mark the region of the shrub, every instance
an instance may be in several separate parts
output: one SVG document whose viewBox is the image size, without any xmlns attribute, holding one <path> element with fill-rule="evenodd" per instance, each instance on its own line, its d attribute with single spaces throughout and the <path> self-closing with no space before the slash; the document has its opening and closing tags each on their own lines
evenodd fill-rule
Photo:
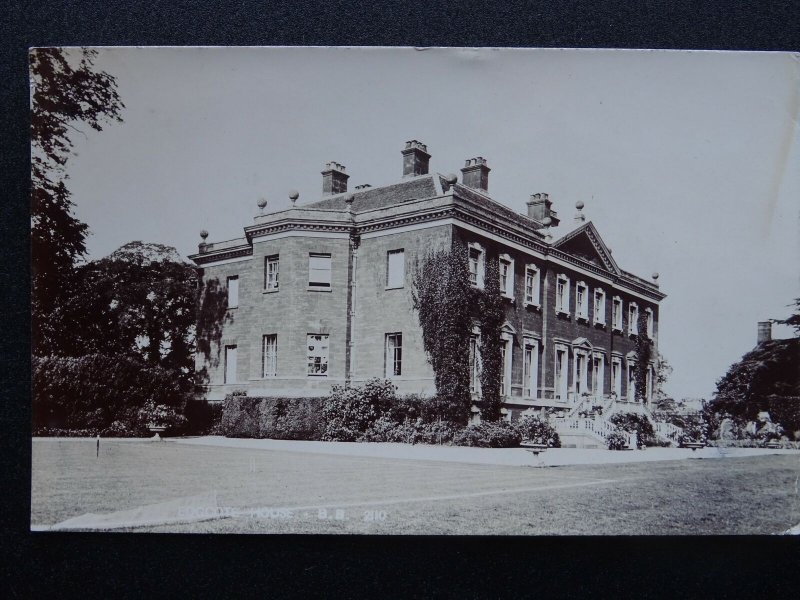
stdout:
<svg viewBox="0 0 800 600">
<path fill-rule="evenodd" d="M 627 447 L 628 439 L 624 433 L 620 431 L 616 431 L 609 434 L 606 438 L 606 444 L 609 450 L 623 450 Z"/>
<path fill-rule="evenodd" d="M 522 439 L 539 444 L 545 444 L 549 447 L 556 448 L 560 448 L 561 444 L 559 435 L 549 422 L 543 420 L 535 416 L 527 416 L 516 422 L 515 425 Z"/>
<path fill-rule="evenodd" d="M 32 363 L 32 417 L 34 430 L 54 429 L 110 429 L 114 422 L 119 421 L 130 431 L 141 429 L 141 424 L 138 420 L 138 411 L 150 402 L 180 410 L 184 404 L 187 393 L 173 371 L 147 364 L 133 357 L 92 354 L 79 357 L 34 357 Z M 121 429 L 117 425 L 114 431 Z"/>
<path fill-rule="evenodd" d="M 395 392 L 397 388 L 390 382 L 372 378 L 361 387 L 346 388 L 336 385 L 332 387 L 331 394 L 324 400 L 322 412 L 324 423 L 323 439 L 333 441 L 357 441 L 364 435 L 375 421 L 395 403 L 396 399 Z"/>
<path fill-rule="evenodd" d="M 186 424 L 181 433 L 185 435 L 212 435 L 219 432 L 223 408 L 222 402 L 210 402 L 203 400 L 192 400 L 187 402 L 184 408 L 184 414 L 187 420 Z"/>
<path fill-rule="evenodd" d="M 616 413 L 610 418 L 610 422 L 616 426 L 620 431 L 631 433 L 635 432 L 637 435 L 637 448 L 641 449 L 646 445 L 654 445 L 656 438 L 652 424 L 647 416 L 634 413 Z"/>
<path fill-rule="evenodd" d="M 455 433 L 453 440 L 453 445 L 478 447 L 499 448 L 503 448 L 518 447 L 522 441 L 522 437 L 516 427 L 504 421 L 498 422 L 483 422 L 478 425 L 471 425 Z"/>
<path fill-rule="evenodd" d="M 310 440 L 319 440 L 322 436 L 322 398 L 292 398 L 276 397 L 272 398 L 229 395 L 224 401 L 219 429 L 220 433 L 228 437 Z"/>
<path fill-rule="evenodd" d="M 149 401 L 138 412 L 137 421 L 145 427 L 155 426 L 160 427 L 165 427 L 169 430 L 179 429 L 185 427 L 187 420 L 182 414 L 178 413 L 175 408 Z M 120 423 L 119 421 L 114 423 Z"/>
</svg>

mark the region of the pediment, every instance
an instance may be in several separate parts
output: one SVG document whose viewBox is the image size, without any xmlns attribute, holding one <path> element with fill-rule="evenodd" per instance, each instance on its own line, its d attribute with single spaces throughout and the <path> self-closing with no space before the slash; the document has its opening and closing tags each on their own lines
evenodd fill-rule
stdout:
<svg viewBox="0 0 800 600">
<path fill-rule="evenodd" d="M 554 244 L 555 248 L 568 253 L 615 274 L 621 273 L 608 248 L 591 222 L 587 222 L 586 224 L 565 235 Z"/>
</svg>

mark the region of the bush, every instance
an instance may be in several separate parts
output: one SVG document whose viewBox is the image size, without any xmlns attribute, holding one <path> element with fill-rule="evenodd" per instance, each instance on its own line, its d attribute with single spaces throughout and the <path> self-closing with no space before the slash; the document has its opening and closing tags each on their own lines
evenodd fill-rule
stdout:
<svg viewBox="0 0 800 600">
<path fill-rule="evenodd" d="M 647 445 L 655 445 L 656 437 L 652 424 L 647 416 L 634 413 L 616 413 L 610 417 L 610 422 L 623 432 L 633 433 L 637 433 L 637 448 L 640 449 Z"/>
<path fill-rule="evenodd" d="M 396 401 L 396 388 L 391 382 L 372 379 L 365 383 L 363 387 L 345 388 L 341 386 L 334 385 L 329 396 L 324 400 L 322 412 L 324 423 L 323 439 L 331 441 L 358 441 L 370 428 Z"/>
<path fill-rule="evenodd" d="M 249 397 L 229 394 L 224 401 L 219 429 L 220 433 L 228 437 L 308 440 L 318 440 L 322 438 L 323 427 L 322 420 L 322 408 L 324 399 L 320 398 Z"/>
<path fill-rule="evenodd" d="M 606 438 L 606 444 L 609 450 L 624 450 L 627 446 L 628 442 L 628 438 L 622 431 L 616 431 L 609 434 Z"/>
<path fill-rule="evenodd" d="M 453 444 L 461 446 L 496 448 L 503 448 L 518 447 L 522 441 L 522 437 L 516 427 L 509 423 L 503 421 L 497 422 L 488 422 L 483 422 L 478 425 L 471 425 L 458 431 L 453 438 Z"/>
<path fill-rule="evenodd" d="M 527 416 L 516 422 L 515 425 L 522 439 L 527 440 L 533 443 L 544 444 L 552 448 L 560 448 L 561 444 L 559 435 L 549 422 L 543 420 L 535 416 Z"/>
<path fill-rule="evenodd" d="M 93 354 L 76 358 L 66 357 L 34 357 L 32 363 L 32 417 L 34 430 L 57 429 L 77 430 L 82 429 L 122 431 L 121 425 L 111 426 L 116 422 L 123 424 L 125 431 L 139 432 L 143 426 L 138 417 L 139 410 L 149 403 L 167 406 L 179 411 L 183 406 L 187 393 L 173 371 L 146 364 L 134 357 Z"/>
<path fill-rule="evenodd" d="M 219 402 L 210 402 L 203 400 L 189 400 L 184 407 L 184 415 L 187 420 L 185 427 L 180 432 L 185 435 L 214 435 L 219 433 L 223 409 L 223 403 Z"/>
</svg>

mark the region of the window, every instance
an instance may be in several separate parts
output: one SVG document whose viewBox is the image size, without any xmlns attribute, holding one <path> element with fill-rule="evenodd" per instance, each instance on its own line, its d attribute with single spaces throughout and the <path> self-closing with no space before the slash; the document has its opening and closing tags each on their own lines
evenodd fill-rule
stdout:
<svg viewBox="0 0 800 600">
<path fill-rule="evenodd" d="M 588 320 L 589 311 L 588 308 L 588 287 L 584 282 L 580 281 L 576 283 L 576 316 L 581 319 Z"/>
<path fill-rule="evenodd" d="M 556 298 L 556 313 L 569 314 L 569 303 L 570 283 L 568 278 L 564 275 L 559 275 L 557 279 Z"/>
<path fill-rule="evenodd" d="M 621 387 L 622 383 L 621 374 L 622 373 L 621 366 L 621 359 L 617 357 L 612 357 L 612 379 L 613 391 L 617 398 L 621 398 Z"/>
<path fill-rule="evenodd" d="M 469 360 L 470 376 L 470 391 L 478 394 L 480 386 L 480 366 L 479 343 L 479 335 L 471 335 L 470 340 Z"/>
<path fill-rule="evenodd" d="M 623 329 L 623 323 L 622 314 L 623 306 L 621 298 L 615 295 L 612 302 L 612 327 L 613 329 L 621 332 Z"/>
<path fill-rule="evenodd" d="M 536 399 L 538 396 L 538 341 L 526 338 L 524 342 L 524 378 L 523 383 L 524 389 L 523 393 L 524 397 Z"/>
<path fill-rule="evenodd" d="M 316 288 L 331 289 L 331 254 L 312 254 L 309 254 L 309 287 Z"/>
<path fill-rule="evenodd" d="M 500 387 L 500 393 L 501 397 L 511 396 L 511 383 L 512 361 L 512 339 L 510 334 L 503 334 L 503 337 L 501 345 L 501 363 L 503 367 L 501 372 Z"/>
<path fill-rule="evenodd" d="M 470 282 L 473 285 L 479 288 L 484 288 L 484 280 L 485 258 L 483 248 L 478 244 L 472 242 L 469 246 L 469 260 Z"/>
<path fill-rule="evenodd" d="M 594 294 L 594 324 L 605 324 L 606 319 L 605 314 L 605 293 L 601 288 L 596 288 Z"/>
<path fill-rule="evenodd" d="M 629 304 L 628 327 L 628 331 L 629 335 L 638 335 L 638 319 L 639 315 L 638 308 L 637 304 L 633 302 Z"/>
<path fill-rule="evenodd" d="M 567 401 L 567 363 L 568 359 L 567 348 L 564 346 L 556 345 L 555 350 L 554 390 L 555 394 L 555 398 L 563 401 Z"/>
<path fill-rule="evenodd" d="M 646 323 L 646 334 L 648 338 L 653 338 L 653 310 L 649 307 L 645 309 Z"/>
<path fill-rule="evenodd" d="M 591 393 L 595 396 L 602 396 L 604 392 L 604 356 L 599 353 L 594 353 L 592 357 Z"/>
<path fill-rule="evenodd" d="M 587 371 L 587 355 L 582 351 L 576 351 L 574 355 L 574 392 L 576 398 L 588 391 L 586 383 Z"/>
<path fill-rule="evenodd" d="M 635 399 L 635 374 L 636 366 L 633 361 L 627 360 L 627 400 L 632 403 Z"/>
<path fill-rule="evenodd" d="M 224 381 L 225 384 L 236 383 L 237 379 L 236 375 L 237 369 L 237 345 L 225 345 L 225 358 Z"/>
<path fill-rule="evenodd" d="M 239 280 L 238 276 L 231 276 L 227 277 L 227 308 L 234 308 L 238 307 L 239 287 Z"/>
<path fill-rule="evenodd" d="M 275 377 L 277 374 L 277 334 L 263 335 L 262 364 L 262 377 Z"/>
<path fill-rule="evenodd" d="M 648 403 L 652 400 L 653 386 L 653 370 L 651 366 L 648 366 L 646 373 L 646 399 Z"/>
<path fill-rule="evenodd" d="M 499 257 L 499 265 L 500 287 L 501 293 L 507 297 L 512 298 L 514 297 L 514 262 L 509 255 L 504 254 Z"/>
<path fill-rule="evenodd" d="M 388 378 L 399 376 L 402 374 L 402 333 L 391 333 L 386 335 L 385 376 Z"/>
<path fill-rule="evenodd" d="M 405 268 L 404 249 L 389 251 L 387 257 L 387 288 L 401 288 L 404 286 Z"/>
<path fill-rule="evenodd" d="M 279 257 L 276 255 L 274 256 L 265 257 L 265 272 L 264 289 L 268 291 L 273 291 L 278 289 L 279 282 L 278 278 L 279 272 Z"/>
<path fill-rule="evenodd" d="M 308 368 L 306 373 L 310 376 L 327 376 L 328 370 L 329 335 L 307 334 L 307 362 Z"/>
<path fill-rule="evenodd" d="M 537 267 L 533 265 L 527 265 L 525 275 L 525 304 L 530 305 L 539 306 L 540 302 L 540 282 L 539 271 Z"/>
</svg>

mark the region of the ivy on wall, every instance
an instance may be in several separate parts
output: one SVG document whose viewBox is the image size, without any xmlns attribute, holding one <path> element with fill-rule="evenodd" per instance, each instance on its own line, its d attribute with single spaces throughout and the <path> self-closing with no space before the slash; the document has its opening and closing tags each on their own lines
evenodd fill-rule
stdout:
<svg viewBox="0 0 800 600">
<path fill-rule="evenodd" d="M 444 417 L 457 423 L 466 424 L 469 419 L 471 406 L 469 359 L 469 346 L 472 323 L 471 308 L 471 290 L 466 246 L 460 242 L 455 242 L 450 250 L 441 250 L 429 253 L 415 271 L 413 279 L 412 297 L 422 331 L 424 347 L 433 370 L 438 398 Z"/>
<path fill-rule="evenodd" d="M 647 335 L 647 316 L 645 312 L 641 311 L 638 316 L 637 327 L 638 325 L 638 333 L 635 337 L 635 344 L 636 366 L 634 373 L 634 387 L 635 395 L 638 400 L 644 400 L 647 395 L 647 376 L 648 366 L 655 357 L 653 341 Z"/>
<path fill-rule="evenodd" d="M 215 368 L 219 365 L 221 349 L 220 344 L 223 326 L 229 319 L 227 315 L 227 292 L 217 277 L 204 281 L 201 269 L 198 274 L 200 283 L 197 294 L 196 305 L 197 324 L 196 329 L 196 349 L 205 359 L 205 365 L 195 373 L 195 384 L 201 385 L 209 382 L 208 364 Z M 216 348 L 216 353 L 212 354 L 213 348 Z"/>
<path fill-rule="evenodd" d="M 502 400 L 501 395 L 501 378 L 503 370 L 502 349 L 502 326 L 505 320 L 505 312 L 500 288 L 499 273 L 499 260 L 497 254 L 486 257 L 484 289 L 477 293 L 477 302 L 478 314 L 476 315 L 480 330 L 480 349 L 482 368 L 480 377 L 481 389 L 481 418 L 493 422 L 499 420 Z"/>
</svg>

